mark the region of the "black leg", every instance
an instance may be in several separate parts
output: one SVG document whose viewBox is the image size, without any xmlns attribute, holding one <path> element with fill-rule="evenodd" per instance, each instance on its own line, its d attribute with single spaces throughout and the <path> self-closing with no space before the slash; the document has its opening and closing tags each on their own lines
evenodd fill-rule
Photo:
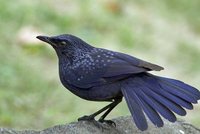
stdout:
<svg viewBox="0 0 200 134">
<path fill-rule="evenodd" d="M 119 99 L 118 99 L 114 101 L 112 106 L 100 117 L 99 122 L 103 122 L 101 123 L 105 122 L 109 124 L 113 124 L 115 127 L 116 125 L 113 121 L 109 120 L 104 120 L 107 115 L 122 101 L 122 98 Z"/>
<path fill-rule="evenodd" d="M 122 101 L 121 97 L 120 99 L 114 101 L 113 104 L 115 105 L 113 105 L 100 117 L 99 121 L 102 120 L 104 120 L 107 115 Z"/>
<path fill-rule="evenodd" d="M 95 120 L 95 117 L 100 114 L 106 110 L 107 110 L 101 117 L 100 119 L 103 121 L 104 119 L 116 105 L 120 103 L 122 99 L 115 99 L 117 100 L 113 100 L 115 101 L 111 103 L 98 111 L 88 116 L 85 116 L 78 118 L 78 121 L 85 120 Z"/>
</svg>

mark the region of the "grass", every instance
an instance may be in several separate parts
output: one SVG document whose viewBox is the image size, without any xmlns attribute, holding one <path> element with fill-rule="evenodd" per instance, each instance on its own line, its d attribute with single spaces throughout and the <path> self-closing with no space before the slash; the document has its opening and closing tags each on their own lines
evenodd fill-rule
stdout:
<svg viewBox="0 0 200 134">
<path fill-rule="evenodd" d="M 0 1 L 0 14 L 1 18 L 0 25 L 0 37 L 1 35 L 0 46 L 0 127 L 12 127 L 22 129 L 29 128 L 40 129 L 57 124 L 62 124 L 74 121 L 80 116 L 94 112 L 104 106 L 107 103 L 88 102 L 75 96 L 65 89 L 60 83 L 57 68 L 57 58 L 54 51 L 48 46 L 38 42 L 20 38 L 20 32 L 24 29 L 28 29 L 30 34 L 34 34 L 30 27 L 39 33 L 45 33 L 49 35 L 54 35 L 64 33 L 71 33 L 81 37 L 88 42 L 96 46 L 124 52 L 161 65 L 165 67 L 165 71 L 159 73 L 159 75 L 163 75 L 183 80 L 199 88 L 200 73 L 199 70 L 200 62 L 198 62 L 200 55 L 200 41 L 198 37 L 200 32 L 199 14 L 199 0 L 190 1 L 184 0 L 165 1 L 153 0 L 150 4 L 148 0 L 135 1 L 127 0 L 126 2 L 116 1 L 107 1 L 103 0 L 94 2 L 90 0 L 83 1 L 79 0 L 72 1 L 66 0 L 61 0 L 55 3 L 53 0 L 38 0 L 32 1 L 18 0 L 18 2 L 8 1 Z M 200 127 L 200 123 L 198 119 L 199 105 L 196 105 L 197 108 L 193 111 L 188 111 L 189 115 L 184 119 L 190 122 Z M 130 114 L 124 101 L 112 113 L 109 118 Z M 31 35 L 31 39 L 36 38 Z"/>
</svg>

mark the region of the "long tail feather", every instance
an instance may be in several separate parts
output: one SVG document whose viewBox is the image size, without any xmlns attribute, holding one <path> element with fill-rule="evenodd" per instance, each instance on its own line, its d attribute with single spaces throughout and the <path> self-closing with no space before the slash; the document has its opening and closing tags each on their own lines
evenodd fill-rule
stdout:
<svg viewBox="0 0 200 134">
<path fill-rule="evenodd" d="M 150 89 L 145 90 L 148 95 L 152 97 L 156 100 L 163 104 L 166 107 L 170 109 L 176 113 L 182 116 L 186 115 L 186 111 L 179 105 L 175 102 L 174 102 L 171 100 L 170 100 L 162 95 L 162 93 L 160 93 L 161 88 L 160 90 L 159 86 L 157 86 L 158 84 L 150 79 L 148 79 L 149 80 L 152 82 L 153 82 L 153 87 L 151 82 L 150 84 L 144 76 L 143 80 L 139 79 L 134 79 L 141 83 L 144 83 L 144 86 L 148 87 Z M 145 80 L 145 84 L 144 82 Z"/>
<path fill-rule="evenodd" d="M 176 118 L 173 112 L 177 114 L 182 116 L 186 115 L 186 112 L 184 108 L 189 109 L 193 109 L 193 107 L 192 103 L 197 103 L 197 102 L 200 98 L 200 92 L 195 88 L 184 83 L 180 81 L 152 75 L 150 74 L 144 73 L 137 76 L 133 77 L 132 77 L 124 81 L 121 85 L 122 92 L 128 105 L 130 111 L 133 117 L 134 122 L 135 122 L 137 127 L 141 130 L 143 130 L 147 129 L 147 125 L 145 117 L 143 112 L 145 112 L 148 117 L 152 122 L 155 126 L 161 127 L 163 126 L 163 122 L 159 115 L 159 114 L 165 118 L 172 122 L 176 122 Z"/>
<path fill-rule="evenodd" d="M 141 108 L 137 101 L 136 97 L 133 93 L 131 96 L 129 95 L 131 91 L 131 89 L 128 85 L 124 85 L 122 88 L 122 92 L 128 105 L 129 109 L 131 112 L 133 118 L 137 127 L 141 130 L 143 131 L 147 129 L 148 127 L 147 122 L 145 118 L 144 113 L 143 113 Z"/>
<path fill-rule="evenodd" d="M 198 96 L 196 96 L 193 92 L 189 92 L 189 90 L 185 89 L 175 85 L 172 84 L 174 83 L 170 83 L 167 81 L 159 80 L 159 83 L 162 88 L 166 91 L 173 94 L 178 96 L 185 100 L 193 103 L 197 103 L 198 98 L 199 100 Z"/>
<path fill-rule="evenodd" d="M 196 99 L 200 99 L 200 94 L 199 90 L 183 82 L 178 80 L 172 79 L 161 77 L 159 77 L 159 79 L 167 81 L 170 83 L 175 84 L 173 85 L 183 89 L 187 89 L 185 90 L 193 94 L 193 97 L 194 95 Z"/>
<path fill-rule="evenodd" d="M 178 95 L 171 94 L 165 90 L 163 88 L 160 84 L 161 83 L 158 83 L 154 77 L 144 77 L 145 83 L 146 81 L 145 85 L 150 88 L 155 92 L 170 100 L 179 105 L 188 109 L 193 109 L 193 105 L 189 102 L 177 96 Z M 152 84 L 153 82 L 153 86 Z"/>
<path fill-rule="evenodd" d="M 138 92 L 135 93 L 139 96 L 140 102 L 140 104 L 144 111 L 148 117 L 152 122 L 152 123 L 158 127 L 162 127 L 163 126 L 163 122 L 161 118 L 154 108 L 152 106 L 145 102 L 145 100 L 141 97 L 142 95 L 142 93 L 139 89 Z"/>
<path fill-rule="evenodd" d="M 175 103 L 174 103 L 161 95 L 160 95 L 152 90 L 149 90 L 149 92 L 147 92 L 148 95 L 152 97 L 156 100 L 160 102 L 162 104 L 169 109 L 170 109 L 174 112 L 178 114 L 184 116 L 182 115 L 186 115 L 186 111 L 181 107 Z"/>
<path fill-rule="evenodd" d="M 142 95 L 147 104 L 151 105 L 154 109 L 160 113 L 164 118 L 172 122 L 175 122 L 176 120 L 176 118 L 174 114 L 167 108 L 163 105 L 152 98 L 151 99 L 148 95 L 144 94 L 146 93 L 142 91 Z"/>
</svg>

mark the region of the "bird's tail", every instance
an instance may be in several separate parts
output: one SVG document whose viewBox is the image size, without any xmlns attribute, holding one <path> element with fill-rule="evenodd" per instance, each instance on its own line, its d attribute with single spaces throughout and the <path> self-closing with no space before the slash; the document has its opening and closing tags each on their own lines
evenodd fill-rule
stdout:
<svg viewBox="0 0 200 134">
<path fill-rule="evenodd" d="M 144 113 L 145 113 L 152 122 L 152 123 L 158 127 L 162 127 L 163 126 L 163 122 L 160 116 L 160 115 L 172 122 L 176 122 L 176 118 L 174 114 L 175 113 L 182 116 L 186 115 L 186 112 L 184 108 L 189 109 L 193 109 L 193 107 L 192 103 L 197 103 L 197 102 L 200 98 L 200 92 L 195 88 L 180 81 L 172 79 L 161 77 L 156 76 L 149 74 L 145 73 L 147 74 L 141 74 L 135 77 L 130 78 L 125 81 L 121 84 L 121 89 L 126 101 L 128 105 L 128 107 L 132 115 L 134 121 L 137 127 L 141 130 L 146 130 L 148 126 L 147 123 Z"/>
</svg>

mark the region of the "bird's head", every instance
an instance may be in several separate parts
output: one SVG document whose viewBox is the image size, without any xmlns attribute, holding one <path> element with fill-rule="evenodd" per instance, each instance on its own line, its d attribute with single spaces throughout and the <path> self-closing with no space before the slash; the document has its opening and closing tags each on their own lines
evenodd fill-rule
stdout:
<svg viewBox="0 0 200 134">
<path fill-rule="evenodd" d="M 92 46 L 91 46 L 79 38 L 75 36 L 68 34 L 62 34 L 62 35 L 47 37 L 49 36 L 37 36 L 36 38 L 49 44 L 54 48 L 57 53 L 58 56 L 66 55 L 67 56 L 73 56 L 78 54 L 79 56 L 82 53 L 89 51 L 92 49 Z"/>
</svg>

